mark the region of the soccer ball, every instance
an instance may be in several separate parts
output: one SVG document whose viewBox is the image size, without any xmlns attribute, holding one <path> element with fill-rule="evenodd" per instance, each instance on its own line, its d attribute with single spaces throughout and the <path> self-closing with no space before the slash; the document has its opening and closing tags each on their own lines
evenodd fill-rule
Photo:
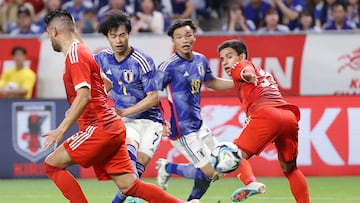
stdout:
<svg viewBox="0 0 360 203">
<path fill-rule="evenodd" d="M 229 173 L 235 171 L 239 166 L 240 165 L 242 156 L 241 155 L 241 151 L 234 143 L 230 142 L 222 142 L 218 144 L 212 149 L 212 150 L 211 154 L 212 164 L 217 172 L 224 173 Z"/>
</svg>

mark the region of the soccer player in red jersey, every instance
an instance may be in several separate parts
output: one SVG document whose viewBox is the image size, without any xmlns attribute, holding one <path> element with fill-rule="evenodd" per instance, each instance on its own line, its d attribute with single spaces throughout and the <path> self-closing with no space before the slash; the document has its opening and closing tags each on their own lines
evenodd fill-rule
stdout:
<svg viewBox="0 0 360 203">
<path fill-rule="evenodd" d="M 309 203 L 309 193 L 306 179 L 302 172 L 297 168 L 296 160 L 298 153 L 298 122 L 300 118 L 300 112 L 298 107 L 285 101 L 272 75 L 248 61 L 248 55 L 247 46 L 240 40 L 226 40 L 218 48 L 219 53 L 222 66 L 228 75 L 232 77 L 243 110 L 247 116 L 245 126 L 241 134 L 233 142 L 241 149 L 243 158 L 238 170 L 240 173 L 239 179 L 246 185 L 234 191 L 231 198 L 235 202 L 242 201 L 252 195 L 265 192 L 265 184 L 257 182 L 250 165 L 247 160 L 254 155 L 258 155 L 269 144 L 274 143 L 278 152 L 278 159 L 284 174 L 289 182 L 290 188 L 293 195 L 298 203 Z"/>
<path fill-rule="evenodd" d="M 146 183 L 141 181 L 136 178 L 127 150 L 125 143 L 126 134 L 124 125 L 120 117 L 116 115 L 112 108 L 107 105 L 107 97 L 104 88 L 104 84 L 100 73 L 100 69 L 95 60 L 92 53 L 81 41 L 75 30 L 73 18 L 70 13 L 64 10 L 56 10 L 49 13 L 45 18 L 45 22 L 47 26 L 47 33 L 50 38 L 54 50 L 58 52 L 63 52 L 66 57 L 66 65 L 63 78 L 68 101 L 71 105 L 63 120 L 55 130 L 48 132 L 42 135 L 47 137 L 44 143 L 44 147 L 47 148 L 54 143 L 55 147 L 55 151 L 45 158 L 44 169 L 49 178 L 54 182 L 68 200 L 72 203 L 86 203 L 88 202 L 79 185 L 76 180 L 65 168 L 74 164 L 79 164 L 84 167 L 88 167 L 93 166 L 95 172 L 99 180 L 107 180 L 112 179 L 124 195 L 139 197 L 153 203 L 169 202 L 177 203 L 182 201 L 166 193 L 153 184 Z M 73 135 L 57 148 L 57 145 L 76 120 L 79 125 L 79 131 Z"/>
</svg>

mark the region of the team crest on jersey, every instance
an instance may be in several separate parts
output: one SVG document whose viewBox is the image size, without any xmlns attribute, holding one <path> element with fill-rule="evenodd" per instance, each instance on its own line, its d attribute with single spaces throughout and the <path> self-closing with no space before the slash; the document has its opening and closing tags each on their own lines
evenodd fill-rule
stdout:
<svg viewBox="0 0 360 203">
<path fill-rule="evenodd" d="M 197 66 L 199 74 L 202 75 L 204 75 L 204 67 L 202 63 L 199 63 Z"/>
<path fill-rule="evenodd" d="M 124 81 L 128 82 L 126 83 L 131 83 L 134 79 L 134 74 L 133 70 L 125 70 L 123 73 Z"/>
<path fill-rule="evenodd" d="M 202 148 L 198 150 L 197 153 L 200 158 L 204 158 L 206 154 L 203 150 Z"/>
<path fill-rule="evenodd" d="M 45 157 L 49 153 L 51 149 L 45 150 L 42 146 L 47 137 L 41 137 L 40 134 L 51 131 L 55 126 L 55 104 L 52 102 L 15 102 L 12 106 L 12 124 L 12 137 L 14 150 L 20 155 L 32 162 L 36 162 Z"/>
</svg>

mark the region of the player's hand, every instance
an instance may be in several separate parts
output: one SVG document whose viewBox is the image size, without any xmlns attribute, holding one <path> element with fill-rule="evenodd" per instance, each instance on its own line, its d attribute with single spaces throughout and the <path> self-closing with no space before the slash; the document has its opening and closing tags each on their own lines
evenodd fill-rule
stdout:
<svg viewBox="0 0 360 203">
<path fill-rule="evenodd" d="M 125 115 L 125 111 L 122 109 L 115 109 L 117 108 L 114 109 L 116 113 L 117 114 L 121 117 L 124 117 Z"/>
<path fill-rule="evenodd" d="M 164 121 L 166 122 L 163 124 L 163 127 L 162 136 L 165 137 L 169 136 L 171 133 L 171 125 L 168 121 Z"/>
<path fill-rule="evenodd" d="M 251 73 L 244 73 L 243 72 L 242 77 L 246 82 L 254 84 L 256 87 L 257 85 L 258 80 L 256 75 Z"/>
<path fill-rule="evenodd" d="M 42 137 L 47 137 L 43 145 L 43 148 L 47 149 L 48 148 L 53 144 L 54 144 L 54 151 L 58 145 L 59 141 L 60 142 L 64 135 L 57 129 L 46 133 L 41 134 Z"/>
</svg>

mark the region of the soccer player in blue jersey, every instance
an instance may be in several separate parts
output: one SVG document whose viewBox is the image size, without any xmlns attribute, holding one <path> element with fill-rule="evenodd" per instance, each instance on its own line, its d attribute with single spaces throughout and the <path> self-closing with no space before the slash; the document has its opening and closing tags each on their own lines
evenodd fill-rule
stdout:
<svg viewBox="0 0 360 203">
<path fill-rule="evenodd" d="M 127 141 L 127 148 L 135 170 L 140 178 L 144 171 L 145 167 L 153 156 L 160 143 L 163 127 L 163 119 L 159 107 L 158 89 L 154 80 L 156 68 L 152 58 L 140 50 L 129 45 L 129 35 L 131 31 L 131 22 L 127 14 L 119 10 L 111 10 L 104 16 L 103 20 L 99 25 L 99 32 L 105 35 L 112 49 L 105 49 L 95 55 L 95 59 L 100 66 L 103 72 L 112 84 L 111 96 L 115 103 L 114 107 L 117 114 L 122 117 L 126 127 Z M 115 203 L 123 202 L 126 197 L 118 191 L 112 202 Z"/>
<path fill-rule="evenodd" d="M 205 56 L 192 50 L 195 42 L 195 36 L 196 26 L 189 20 L 177 20 L 169 29 L 167 33 L 171 38 L 176 50 L 168 59 L 160 64 L 158 68 L 157 81 L 162 88 L 166 88 L 171 111 L 170 125 L 171 133 L 169 137 L 172 144 L 176 148 L 189 160 L 190 164 L 180 164 L 172 163 L 165 159 L 159 159 L 157 162 L 158 175 L 157 179 L 158 183 L 163 189 L 167 189 L 167 182 L 170 174 L 176 174 L 186 178 L 190 178 L 194 179 L 194 186 L 188 200 L 195 199 L 199 199 L 203 196 L 210 185 L 211 181 L 218 179 L 218 174 L 211 164 L 210 151 L 217 142 L 211 131 L 203 122 L 200 112 L 200 90 L 203 84 L 207 87 L 217 90 L 233 89 L 234 85 L 232 81 L 216 77 L 212 73 L 207 60 Z"/>
</svg>

